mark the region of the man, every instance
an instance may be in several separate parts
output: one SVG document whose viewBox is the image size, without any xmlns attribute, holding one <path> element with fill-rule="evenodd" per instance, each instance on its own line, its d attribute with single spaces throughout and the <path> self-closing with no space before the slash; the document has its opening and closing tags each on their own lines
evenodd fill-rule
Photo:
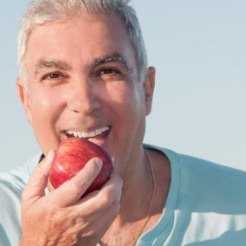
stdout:
<svg viewBox="0 0 246 246">
<path fill-rule="evenodd" d="M 132 8 L 123 0 L 35 0 L 28 8 L 21 22 L 19 37 L 19 58 L 20 76 L 17 80 L 17 89 L 28 120 L 33 128 L 43 154 L 38 155 L 19 168 L 0 175 L 0 197 L 1 201 L 0 220 L 0 236 L 2 245 L 89 245 L 190 245 L 198 243 L 210 245 L 241 245 L 246 241 L 246 174 L 242 172 L 176 153 L 169 150 L 143 144 L 145 128 L 145 117 L 150 114 L 155 80 L 155 68 L 147 66 L 146 54 L 138 21 Z M 50 167 L 59 142 L 70 137 L 86 138 L 105 149 L 114 160 L 114 171 L 109 180 L 101 189 L 81 198 L 83 194 L 101 169 L 101 159 L 95 158 L 73 178 L 55 190 L 49 183 L 48 176 Z"/>
</svg>

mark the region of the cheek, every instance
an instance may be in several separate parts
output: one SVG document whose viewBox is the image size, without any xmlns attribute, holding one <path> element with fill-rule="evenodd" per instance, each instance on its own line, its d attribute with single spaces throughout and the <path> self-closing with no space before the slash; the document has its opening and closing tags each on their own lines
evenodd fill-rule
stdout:
<svg viewBox="0 0 246 246">
<path fill-rule="evenodd" d="M 106 89 L 105 98 L 104 96 L 105 99 L 109 98 L 115 102 L 117 104 L 132 104 L 133 101 L 135 104 L 140 102 L 142 98 L 138 90 L 137 86 L 136 86 L 132 84 L 134 82 L 128 82 L 122 81 L 124 82 L 120 82 L 109 84 Z"/>
<path fill-rule="evenodd" d="M 122 118 L 129 118 L 136 120 L 140 117 L 144 116 L 145 114 L 144 101 L 144 97 L 140 87 L 133 84 L 121 83 L 123 84 L 117 84 L 112 86 L 105 97 L 105 101 L 106 100 L 110 103 L 112 108 L 114 108 L 115 112 Z"/>
<path fill-rule="evenodd" d="M 130 108 L 134 111 L 137 116 L 144 116 L 145 108 L 144 94 L 143 91 L 142 87 L 139 82 L 138 84 L 135 83 L 132 87 L 129 94 L 128 92 L 126 96 L 127 97 L 127 101 L 129 108 Z"/>
<path fill-rule="evenodd" d="M 30 110 L 32 118 L 32 122 L 31 123 L 38 142 L 40 146 L 44 153 L 46 153 L 52 148 L 56 148 L 57 144 L 58 144 L 59 140 L 57 133 L 57 127 L 59 119 L 61 114 L 64 109 L 64 105 L 63 100 L 59 95 L 50 90 L 42 88 L 36 90 L 32 90 L 30 94 L 31 95 L 30 100 Z"/>
<path fill-rule="evenodd" d="M 49 90 L 40 89 L 38 90 L 34 88 L 32 92 L 29 94 L 31 95 L 30 100 L 30 109 L 32 116 L 32 118 L 33 126 L 36 127 L 40 125 L 49 124 L 55 121 L 59 116 L 61 110 L 62 100 L 58 95 Z"/>
</svg>

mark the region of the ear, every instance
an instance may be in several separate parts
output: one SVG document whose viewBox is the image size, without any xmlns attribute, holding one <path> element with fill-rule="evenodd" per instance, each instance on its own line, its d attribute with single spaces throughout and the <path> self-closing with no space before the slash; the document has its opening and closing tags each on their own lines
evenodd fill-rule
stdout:
<svg viewBox="0 0 246 246">
<path fill-rule="evenodd" d="M 147 71 L 146 78 L 146 80 L 144 84 L 143 83 L 145 95 L 145 99 L 146 115 L 149 115 L 151 111 L 152 106 L 152 102 L 154 90 L 155 84 L 155 68 L 153 67 L 149 67 Z"/>
<path fill-rule="evenodd" d="M 16 81 L 16 87 L 18 96 L 21 103 L 22 104 L 25 111 L 26 116 L 29 122 L 32 123 L 31 111 L 30 108 L 29 97 L 26 83 L 24 82 L 19 78 L 17 78 Z"/>
</svg>

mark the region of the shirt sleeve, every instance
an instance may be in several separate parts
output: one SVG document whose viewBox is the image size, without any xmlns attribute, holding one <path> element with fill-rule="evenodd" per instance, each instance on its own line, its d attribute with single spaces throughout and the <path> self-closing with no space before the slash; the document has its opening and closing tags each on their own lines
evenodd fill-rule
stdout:
<svg viewBox="0 0 246 246">
<path fill-rule="evenodd" d="M 2 246 L 6 246 L 19 245 L 19 241 L 21 232 L 20 219 L 20 207 L 21 195 L 22 191 L 18 188 L 20 187 L 15 187 L 13 181 L 12 183 L 5 179 L 3 179 L 1 173 L 0 175 L 0 208 L 1 206 L 0 213 L 0 245 Z"/>
</svg>

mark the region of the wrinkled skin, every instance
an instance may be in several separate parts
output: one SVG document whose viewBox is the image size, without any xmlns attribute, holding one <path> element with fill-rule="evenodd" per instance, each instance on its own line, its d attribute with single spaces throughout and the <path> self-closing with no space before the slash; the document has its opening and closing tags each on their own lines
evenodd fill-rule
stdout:
<svg viewBox="0 0 246 246">
<path fill-rule="evenodd" d="M 79 174 L 56 190 L 52 191 L 45 197 L 43 191 L 47 183 L 49 169 L 54 156 L 54 152 L 50 152 L 48 157 L 36 168 L 23 194 L 22 201 L 22 227 L 23 233 L 21 243 L 22 246 L 27 245 L 59 245 L 63 246 L 72 245 L 96 245 L 96 244 L 112 222 L 119 211 L 120 207 L 120 201 L 122 185 L 122 181 L 117 174 L 112 174 L 110 179 L 103 187 L 100 191 L 95 191 L 82 200 L 80 198 L 83 193 L 99 172 L 102 165 L 100 159 L 95 158 L 91 160 L 91 165 L 87 165 Z"/>
<path fill-rule="evenodd" d="M 27 83 L 18 78 L 17 85 L 18 94 L 25 110 L 27 118 L 31 125 L 44 154 L 48 156 L 50 150 L 55 150 L 61 141 L 67 138 L 65 131 L 90 132 L 103 127 L 108 127 L 109 133 L 103 138 L 94 138 L 90 140 L 105 149 L 115 161 L 114 166 L 115 171 L 101 190 L 90 194 L 81 200 L 83 193 L 97 175 L 99 171 L 94 160 L 90 160 L 95 165 L 89 165 L 71 180 L 44 196 L 44 189 L 48 184 L 48 176 L 52 155 L 38 165 L 23 193 L 22 204 L 22 232 L 21 245 L 65 245 L 95 245 L 110 226 L 118 214 L 122 198 L 122 182 L 130 191 L 132 186 L 143 181 L 144 172 L 141 168 L 144 161 L 144 155 L 142 145 L 145 128 L 145 117 L 150 113 L 154 82 L 154 69 L 148 68 L 145 83 L 140 83 L 135 55 L 124 25 L 119 18 L 112 16 L 93 16 L 87 14 L 82 17 L 59 22 L 52 22 L 35 28 L 32 32 L 28 41 L 27 60 Z M 121 59 L 101 62 L 105 56 L 115 56 Z M 152 181 L 147 179 L 144 187 L 148 187 Z M 135 201 L 130 197 L 125 197 L 126 201 Z"/>
</svg>

